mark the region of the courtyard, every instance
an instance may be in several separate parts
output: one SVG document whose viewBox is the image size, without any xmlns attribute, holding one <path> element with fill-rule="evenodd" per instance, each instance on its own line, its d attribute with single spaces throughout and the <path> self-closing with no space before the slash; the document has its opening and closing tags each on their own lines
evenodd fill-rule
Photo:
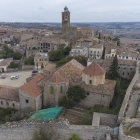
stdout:
<svg viewBox="0 0 140 140">
<path fill-rule="evenodd" d="M 26 84 L 26 79 L 31 76 L 31 71 L 29 72 L 24 73 L 26 72 L 23 73 L 11 73 L 5 74 L 6 76 L 6 78 L 4 79 L 1 78 L 1 74 L 0 77 L 0 85 L 4 85 L 8 86 L 19 87 L 23 85 L 25 82 Z M 17 79 L 11 80 L 11 76 L 14 76 L 17 75 L 20 77 Z"/>
</svg>

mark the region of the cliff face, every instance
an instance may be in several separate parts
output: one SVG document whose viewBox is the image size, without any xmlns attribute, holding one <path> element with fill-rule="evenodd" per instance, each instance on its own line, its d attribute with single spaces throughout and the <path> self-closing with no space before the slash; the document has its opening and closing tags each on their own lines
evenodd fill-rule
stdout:
<svg viewBox="0 0 140 140">
<path fill-rule="evenodd" d="M 68 121 L 63 119 L 59 119 L 55 120 L 30 120 L 32 121 L 25 120 L 17 122 L 9 122 L 3 125 L 0 125 L 0 140 L 29 140 L 33 137 L 32 136 L 34 130 L 39 130 L 40 127 L 43 127 L 46 131 L 46 133 L 52 133 L 53 135 L 53 139 L 58 140 L 68 140 L 71 136 L 73 134 L 77 134 L 84 140 L 93 140 L 93 138 L 96 138 L 98 140 L 105 140 L 106 138 L 106 134 L 108 133 L 113 134 L 113 129 L 109 127 L 103 126 L 96 127 L 90 126 L 70 125 Z"/>
</svg>

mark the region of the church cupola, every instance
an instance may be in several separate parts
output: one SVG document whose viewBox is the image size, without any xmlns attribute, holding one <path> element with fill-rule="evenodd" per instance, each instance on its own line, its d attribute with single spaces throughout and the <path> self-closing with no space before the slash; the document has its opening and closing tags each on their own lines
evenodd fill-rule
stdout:
<svg viewBox="0 0 140 140">
<path fill-rule="evenodd" d="M 64 12 L 69 12 L 68 8 L 67 7 L 66 5 L 64 8 Z"/>
</svg>

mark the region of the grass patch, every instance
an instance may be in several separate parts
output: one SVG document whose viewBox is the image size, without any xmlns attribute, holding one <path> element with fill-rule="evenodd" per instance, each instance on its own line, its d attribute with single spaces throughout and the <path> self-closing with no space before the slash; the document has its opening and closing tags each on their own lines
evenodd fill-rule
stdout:
<svg viewBox="0 0 140 140">
<path fill-rule="evenodd" d="M 127 130 L 126 129 L 125 134 L 131 136 L 135 138 L 140 139 L 140 127 L 134 127 L 129 130 Z"/>
</svg>

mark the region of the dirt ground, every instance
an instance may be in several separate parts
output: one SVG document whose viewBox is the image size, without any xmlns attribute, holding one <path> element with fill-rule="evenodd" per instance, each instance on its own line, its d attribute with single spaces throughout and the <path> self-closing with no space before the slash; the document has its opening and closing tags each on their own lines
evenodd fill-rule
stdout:
<svg viewBox="0 0 140 140">
<path fill-rule="evenodd" d="M 0 79 L 0 85 L 4 85 L 16 87 L 20 87 L 21 86 L 25 83 L 26 83 L 26 78 L 30 77 L 31 76 L 31 72 L 27 72 L 29 73 L 25 73 L 11 74 L 6 74 L 6 78 L 4 79 L 3 80 L 0 75 Z M 11 76 L 16 76 L 14 75 L 19 75 L 19 78 L 17 79 L 11 80 Z"/>
</svg>

